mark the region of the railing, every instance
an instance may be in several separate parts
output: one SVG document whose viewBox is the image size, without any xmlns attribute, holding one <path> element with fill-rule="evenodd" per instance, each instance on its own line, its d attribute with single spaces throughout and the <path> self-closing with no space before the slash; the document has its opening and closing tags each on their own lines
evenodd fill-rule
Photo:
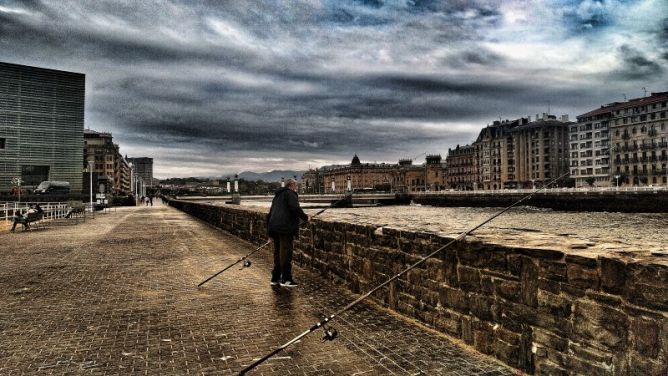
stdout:
<svg viewBox="0 0 668 376">
<path fill-rule="evenodd" d="M 24 214 L 29 210 L 31 205 L 39 204 L 44 212 L 44 220 L 52 220 L 65 217 L 71 207 L 69 203 L 63 202 L 0 202 L 0 221 L 5 221 L 6 223 L 10 223 L 15 215 Z M 90 211 L 90 204 L 85 204 L 86 211 Z"/>
</svg>

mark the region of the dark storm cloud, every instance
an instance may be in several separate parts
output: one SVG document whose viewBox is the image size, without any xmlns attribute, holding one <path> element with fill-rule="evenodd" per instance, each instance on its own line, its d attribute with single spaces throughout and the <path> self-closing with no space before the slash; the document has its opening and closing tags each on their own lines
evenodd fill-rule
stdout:
<svg viewBox="0 0 668 376">
<path fill-rule="evenodd" d="M 633 80 L 655 77 L 664 71 L 663 67 L 655 61 L 650 60 L 640 51 L 627 45 L 620 46 L 620 53 L 624 65 L 618 73 L 622 78 Z"/>
<path fill-rule="evenodd" d="M 367 158 L 391 161 L 425 151 L 446 153 L 448 147 L 472 141 L 482 126 L 500 117 L 514 118 L 544 111 L 549 101 L 554 109 L 575 114 L 608 102 L 609 96 L 597 86 L 602 82 L 645 79 L 666 73 L 664 67 L 628 44 L 614 48 L 620 68 L 583 77 L 576 68 L 562 63 L 545 64 L 539 49 L 519 51 L 512 45 L 549 31 L 543 22 L 555 22 L 554 30 L 566 24 L 567 38 L 550 41 L 556 44 L 569 41 L 584 24 L 603 30 L 614 24 L 618 2 L 576 1 L 557 14 L 550 0 L 526 2 L 391 0 L 315 0 L 262 2 L 112 1 L 32 1 L 0 2 L 0 46 L 5 61 L 82 72 L 87 75 L 86 126 L 98 130 L 111 131 L 124 152 L 153 155 L 163 174 L 204 174 L 225 164 L 231 169 L 263 169 L 332 162 L 347 161 L 355 151 Z M 523 19 L 519 36 L 508 19 Z M 564 48 L 560 55 L 577 57 L 584 53 Z M 590 34 L 588 48 L 601 47 Z M 530 17 L 533 10 L 551 17 Z M 667 34 L 665 19 L 657 29 Z"/>
</svg>

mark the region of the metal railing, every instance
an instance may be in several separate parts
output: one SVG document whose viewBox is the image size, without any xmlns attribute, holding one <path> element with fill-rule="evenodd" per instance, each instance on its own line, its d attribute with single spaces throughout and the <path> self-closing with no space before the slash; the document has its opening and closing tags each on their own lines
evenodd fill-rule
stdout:
<svg viewBox="0 0 668 376">
<path fill-rule="evenodd" d="M 72 207 L 70 202 L 0 202 L 0 221 L 3 221 L 7 223 L 11 223 L 15 215 L 23 215 L 29 210 L 31 205 L 39 204 L 44 212 L 43 220 L 53 220 L 63 218 L 65 217 Z M 91 208 L 89 203 L 85 203 L 84 206 L 86 212 L 91 212 Z"/>
</svg>

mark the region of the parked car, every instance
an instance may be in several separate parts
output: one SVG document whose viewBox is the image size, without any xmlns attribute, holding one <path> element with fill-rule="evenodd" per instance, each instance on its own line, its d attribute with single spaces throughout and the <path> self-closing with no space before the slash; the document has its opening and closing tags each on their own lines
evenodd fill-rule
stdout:
<svg viewBox="0 0 668 376">
<path fill-rule="evenodd" d="M 34 191 L 35 194 L 66 194 L 70 193 L 70 183 L 62 181 L 42 181 L 37 187 Z"/>
</svg>

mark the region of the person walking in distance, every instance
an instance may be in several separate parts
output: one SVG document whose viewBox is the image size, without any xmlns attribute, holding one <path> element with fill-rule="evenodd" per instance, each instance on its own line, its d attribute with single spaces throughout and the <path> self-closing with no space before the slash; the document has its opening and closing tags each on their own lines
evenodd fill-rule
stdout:
<svg viewBox="0 0 668 376">
<path fill-rule="evenodd" d="M 276 191 L 272 203 L 270 210 L 267 216 L 267 230 L 269 237 L 269 241 L 274 241 L 274 266 L 271 278 L 271 285 L 280 285 L 286 287 L 294 287 L 298 285 L 294 280 L 292 274 L 292 263 L 293 245 L 294 237 L 298 235 L 300 219 L 307 222 L 311 219 L 301 208 L 298 201 L 297 188 L 297 182 L 293 179 L 288 179 L 285 186 Z"/>
</svg>

